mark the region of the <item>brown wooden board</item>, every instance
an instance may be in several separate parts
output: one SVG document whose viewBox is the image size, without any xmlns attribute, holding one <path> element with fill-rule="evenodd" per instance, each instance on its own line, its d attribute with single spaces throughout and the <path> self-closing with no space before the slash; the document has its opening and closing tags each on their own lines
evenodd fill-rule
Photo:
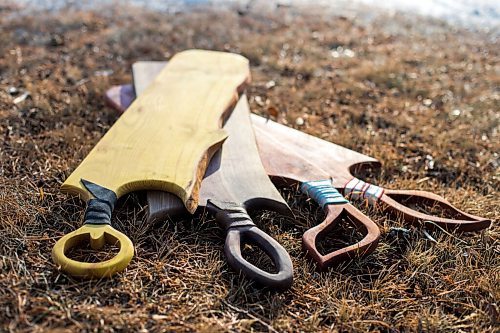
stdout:
<svg viewBox="0 0 500 333">
<path fill-rule="evenodd" d="M 467 231 L 480 230 L 486 228 L 491 224 L 490 220 L 465 213 L 456 208 L 443 198 L 430 192 L 422 191 L 384 189 L 353 177 L 352 172 L 355 168 L 372 167 L 379 167 L 380 163 L 376 160 L 343 147 L 252 114 L 252 120 L 261 157 L 266 170 L 271 177 L 287 180 L 297 180 L 301 181 L 327 178 L 332 180 L 332 185 L 338 189 L 349 199 L 360 199 L 370 204 L 380 204 L 384 209 L 403 217 L 406 222 L 415 224 L 426 223 L 429 228 L 436 226 L 452 230 Z M 420 205 L 441 208 L 443 216 L 433 216 L 409 207 L 413 205 Z M 279 153 L 281 158 L 274 158 Z"/>
<path fill-rule="evenodd" d="M 228 232 L 225 249 L 226 256 L 231 266 L 253 279 L 266 286 L 281 288 L 287 288 L 292 284 L 293 272 L 291 260 L 285 249 L 277 242 L 254 226 L 246 212 L 247 209 L 267 209 L 276 211 L 286 215 L 292 215 L 288 206 L 267 175 L 261 162 L 250 120 L 250 114 L 247 100 L 244 94 L 240 99 L 224 125 L 224 129 L 228 136 L 221 149 L 215 154 L 210 162 L 205 174 L 200 188 L 199 199 L 200 208 L 205 207 L 211 208 Z M 147 191 L 149 220 L 161 220 L 183 213 L 185 209 L 181 201 L 175 196 L 167 192 L 159 191 Z M 241 255 L 241 241 L 257 244 L 270 256 L 278 270 L 277 274 L 270 274 L 248 263 Z M 147 90 L 152 78 L 164 67 L 165 63 L 149 62 L 137 62 L 133 66 L 134 89 L 138 95 Z"/>
</svg>

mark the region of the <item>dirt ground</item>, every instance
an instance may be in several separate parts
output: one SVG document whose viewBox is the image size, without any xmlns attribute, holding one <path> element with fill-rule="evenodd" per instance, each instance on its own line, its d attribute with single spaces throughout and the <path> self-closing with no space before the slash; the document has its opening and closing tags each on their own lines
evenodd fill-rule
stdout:
<svg viewBox="0 0 500 333">
<path fill-rule="evenodd" d="M 498 331 L 500 286 L 498 225 L 499 150 L 500 52 L 497 36 L 463 31 L 436 21 L 397 16 L 372 15 L 354 18 L 312 8 L 303 11 L 283 6 L 270 13 L 254 9 L 196 10 L 187 13 L 163 14 L 129 8 L 17 16 L 8 5 L 0 8 L 0 261 L 0 331 L 108 332 L 141 331 L 270 331 L 491 332 Z M 296 278 L 292 289 L 282 293 L 261 288 L 230 270 L 224 258 L 222 232 L 209 215 L 151 225 L 145 222 L 144 193 L 133 194 L 119 201 L 112 223 L 131 238 L 136 247 L 136 255 L 126 271 L 104 281 L 78 281 L 59 271 L 49 256 L 55 241 L 80 225 L 86 203 L 59 192 L 60 185 L 120 115 L 104 104 L 103 93 L 111 85 L 131 82 L 130 65 L 137 60 L 164 60 L 189 47 L 237 52 L 251 59 L 253 81 L 247 91 L 254 112 L 374 157 L 383 162 L 383 171 L 366 175 L 368 181 L 390 188 L 427 190 L 441 195 L 465 211 L 494 220 L 488 231 L 470 234 L 453 234 L 440 231 L 429 231 L 435 242 L 418 229 L 375 209 L 357 205 L 383 229 L 380 246 L 373 254 L 320 274 L 301 249 L 301 234 L 324 218 L 322 212 L 294 188 L 281 189 L 297 219 L 264 213 L 256 217 L 261 228 L 280 241 L 292 257 Z M 324 246 L 342 246 L 360 237 L 344 225 Z M 252 249 L 244 250 L 249 257 L 257 253 Z"/>
</svg>

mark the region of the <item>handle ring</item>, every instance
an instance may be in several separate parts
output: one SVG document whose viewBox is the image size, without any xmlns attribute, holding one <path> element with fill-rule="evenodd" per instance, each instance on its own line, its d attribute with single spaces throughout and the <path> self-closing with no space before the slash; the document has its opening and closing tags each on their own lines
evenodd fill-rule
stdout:
<svg viewBox="0 0 500 333">
<path fill-rule="evenodd" d="M 208 200 L 207 208 L 214 214 L 220 226 L 224 228 L 227 233 L 224 250 L 228 263 L 231 267 L 264 286 L 283 290 L 291 287 L 293 280 L 293 265 L 290 257 L 286 250 L 275 240 L 257 227 L 254 223 L 244 207 L 233 202 L 221 202 L 213 200 Z M 258 246 L 273 262 L 278 271 L 277 273 L 270 273 L 263 270 L 244 259 L 241 250 L 242 242 Z"/>
<path fill-rule="evenodd" d="M 86 224 L 78 229 L 64 236 L 57 241 L 52 251 L 52 257 L 54 262 L 61 267 L 62 270 L 75 277 L 86 278 L 88 279 L 110 277 L 116 273 L 124 270 L 130 262 L 134 254 L 134 249 L 133 244 L 127 236 L 107 224 Z M 90 242 L 91 248 L 96 250 L 101 248 L 106 244 L 119 245 L 119 251 L 117 255 L 110 259 L 102 262 L 92 263 L 82 262 L 68 258 L 66 255 L 69 249 L 73 248 L 85 242 Z"/>
<path fill-rule="evenodd" d="M 255 226 L 238 226 L 233 228 L 229 228 L 226 238 L 224 251 L 229 265 L 236 270 L 241 272 L 248 277 L 265 286 L 282 290 L 290 288 L 293 282 L 293 267 L 290 256 L 284 248 L 274 239 Z M 241 252 L 241 245 L 244 243 L 255 245 L 265 252 L 271 260 L 279 272 L 273 273 L 267 272 L 247 261 L 243 256 Z"/>
</svg>

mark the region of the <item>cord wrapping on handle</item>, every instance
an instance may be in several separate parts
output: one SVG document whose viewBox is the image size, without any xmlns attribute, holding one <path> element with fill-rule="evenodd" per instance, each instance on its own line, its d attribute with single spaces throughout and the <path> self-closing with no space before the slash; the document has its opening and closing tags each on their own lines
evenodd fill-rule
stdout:
<svg viewBox="0 0 500 333">
<path fill-rule="evenodd" d="M 323 209 L 326 205 L 335 204 L 344 204 L 348 203 L 348 202 L 337 189 L 332 186 L 331 180 L 325 180 L 311 181 L 302 183 L 301 187 L 301 191 L 306 194 L 319 204 Z"/>
<path fill-rule="evenodd" d="M 384 189 L 378 186 L 367 183 L 361 180 L 354 177 L 345 185 L 344 192 L 345 197 L 349 199 L 356 200 L 367 200 L 368 204 L 374 205 L 382 196 L 384 192 Z"/>
<path fill-rule="evenodd" d="M 87 180 L 81 179 L 81 181 L 84 186 L 95 198 L 89 200 L 85 211 L 84 220 L 84 224 L 92 224 L 97 225 L 106 224 L 111 225 L 111 220 L 112 212 L 114 208 L 117 198 L 116 194 L 112 191 L 101 186 L 93 183 Z"/>
<path fill-rule="evenodd" d="M 210 210 L 214 213 L 218 222 L 226 231 L 230 228 L 246 226 L 256 226 L 252 220 L 248 214 L 245 208 L 235 203 L 231 202 L 221 202 L 213 200 L 208 200 L 207 207 Z"/>
</svg>

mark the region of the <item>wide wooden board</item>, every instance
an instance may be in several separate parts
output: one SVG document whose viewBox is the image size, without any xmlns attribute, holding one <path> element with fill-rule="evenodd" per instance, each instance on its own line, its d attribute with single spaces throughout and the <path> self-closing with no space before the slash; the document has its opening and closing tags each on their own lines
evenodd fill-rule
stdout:
<svg viewBox="0 0 500 333">
<path fill-rule="evenodd" d="M 249 68 L 247 59 L 238 55 L 220 52 L 195 50 L 188 50 L 175 55 L 167 66 L 156 77 L 153 82 L 115 123 L 84 160 L 62 185 L 62 190 L 80 195 L 83 199 L 88 200 L 91 196 L 81 183 L 82 178 L 116 192 L 119 197 L 129 192 L 139 190 L 159 190 L 172 193 L 179 197 L 190 212 L 194 212 L 198 204 L 199 188 L 210 159 L 227 135 L 221 128 L 222 120 L 231 110 L 237 101 L 238 93 L 249 79 Z"/>
</svg>

